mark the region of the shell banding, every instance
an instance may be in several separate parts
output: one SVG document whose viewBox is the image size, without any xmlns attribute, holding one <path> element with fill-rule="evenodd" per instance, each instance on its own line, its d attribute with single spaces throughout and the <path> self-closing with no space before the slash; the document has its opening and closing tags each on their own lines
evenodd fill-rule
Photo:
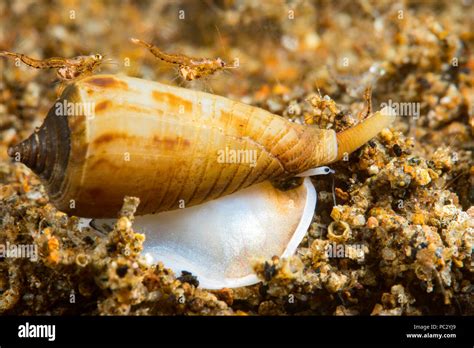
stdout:
<svg viewBox="0 0 474 348">
<path fill-rule="evenodd" d="M 141 202 L 137 214 L 141 215 L 197 205 L 267 180 L 286 178 L 337 159 L 337 141 L 335 132 L 291 123 L 281 117 L 258 108 L 217 96 L 130 77 L 119 77 L 111 75 L 97 75 L 82 79 L 69 86 L 48 114 L 40 130 L 24 142 L 10 149 L 10 153 L 21 152 L 21 160 L 42 178 L 51 200 L 61 210 L 74 215 L 88 217 L 115 217 L 122 205 L 124 196 L 137 196 Z M 58 112 L 58 105 L 68 106 Z"/>
</svg>

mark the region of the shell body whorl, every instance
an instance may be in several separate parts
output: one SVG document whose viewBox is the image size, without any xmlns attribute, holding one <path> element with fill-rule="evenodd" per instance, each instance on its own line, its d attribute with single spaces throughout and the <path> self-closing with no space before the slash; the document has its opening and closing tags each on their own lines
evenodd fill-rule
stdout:
<svg viewBox="0 0 474 348">
<path fill-rule="evenodd" d="M 332 162 L 337 157 L 336 132 L 295 124 L 261 109 L 221 97 L 135 78 L 106 75 L 96 75 L 81 80 L 69 86 L 55 105 L 60 104 L 80 105 L 90 112 L 78 115 L 60 116 L 51 111 L 37 135 L 41 137 L 54 130 L 56 144 L 46 146 L 40 141 L 38 145 L 46 148 L 50 160 L 45 162 L 44 172 L 56 172 L 55 180 L 41 176 L 52 201 L 59 209 L 77 216 L 96 217 L 115 217 L 127 195 L 139 197 L 141 201 L 137 214 L 146 214 L 186 207 L 217 198 L 266 180 L 290 177 L 321 164 Z M 222 161 L 220 156 L 231 151 L 252 157 L 255 161 Z M 30 160 L 22 161 L 39 174 Z M 20 144 L 14 148 L 22 149 Z"/>
</svg>

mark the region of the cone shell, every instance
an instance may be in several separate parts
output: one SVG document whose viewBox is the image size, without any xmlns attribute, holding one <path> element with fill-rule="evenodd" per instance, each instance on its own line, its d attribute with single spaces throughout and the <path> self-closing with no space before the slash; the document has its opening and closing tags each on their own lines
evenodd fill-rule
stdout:
<svg viewBox="0 0 474 348">
<path fill-rule="evenodd" d="M 234 192 L 265 180 L 286 178 L 322 164 L 329 163 L 337 157 L 337 149 L 335 132 L 295 124 L 261 109 L 210 94 L 165 85 L 136 78 L 107 75 L 95 75 L 81 80 L 69 86 L 50 112 L 40 132 L 56 132 L 51 141 L 42 143 L 44 157 L 54 158 L 44 165 L 54 167 L 54 179 L 43 180 L 53 203 L 61 210 L 77 216 L 94 217 L 115 217 L 126 195 L 140 197 L 139 214 L 147 214 L 196 205 Z M 57 112 L 60 105 L 72 105 L 83 111 L 69 116 Z M 31 138 L 11 150 L 26 153 Z M 25 159 L 22 161 L 41 176 L 39 168 Z M 245 160 L 233 161 L 232 156 L 240 153 Z"/>
</svg>

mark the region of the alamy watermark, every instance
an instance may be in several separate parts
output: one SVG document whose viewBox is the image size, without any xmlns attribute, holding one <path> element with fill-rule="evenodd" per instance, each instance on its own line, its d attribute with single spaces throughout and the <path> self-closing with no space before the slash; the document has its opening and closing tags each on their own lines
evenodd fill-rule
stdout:
<svg viewBox="0 0 474 348">
<path fill-rule="evenodd" d="M 0 244 L 0 258 L 27 258 L 34 262 L 38 261 L 38 252 L 36 244 L 12 244 L 7 241 L 6 244 Z"/>
<path fill-rule="evenodd" d="M 55 114 L 58 116 L 82 116 L 92 120 L 95 116 L 95 103 L 89 102 L 70 102 L 65 99 L 61 101 L 56 102 L 54 106 L 55 108 Z"/>
<path fill-rule="evenodd" d="M 364 258 L 364 244 L 353 244 L 349 245 L 343 244 L 339 244 L 334 242 L 326 245 L 325 247 L 325 251 L 328 258 L 340 258 L 359 259 Z"/>
<path fill-rule="evenodd" d="M 234 163 L 244 163 L 248 164 L 252 167 L 256 167 L 257 154 L 257 150 L 237 149 L 231 149 L 228 147 L 222 150 L 218 150 L 218 154 L 217 163 L 225 163 L 229 164 Z"/>
<path fill-rule="evenodd" d="M 393 113 L 393 116 L 399 116 L 412 117 L 417 120 L 420 116 L 420 102 L 395 102 L 389 99 L 387 104 L 386 102 L 381 103 L 381 108 L 389 107 L 388 109 L 391 114 Z"/>
<path fill-rule="evenodd" d="M 45 324 L 41 325 L 37 324 L 31 324 L 27 321 L 26 323 L 18 326 L 18 338 L 45 338 L 49 341 L 55 341 L 56 334 L 56 328 L 55 324 Z"/>
</svg>

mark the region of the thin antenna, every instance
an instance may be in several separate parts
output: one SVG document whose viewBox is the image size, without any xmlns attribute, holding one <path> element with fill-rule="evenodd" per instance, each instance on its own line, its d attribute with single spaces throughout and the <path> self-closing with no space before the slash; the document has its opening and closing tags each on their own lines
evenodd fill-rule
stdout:
<svg viewBox="0 0 474 348">
<path fill-rule="evenodd" d="M 372 112 L 372 86 L 369 84 L 366 88 L 364 92 L 364 98 L 367 104 L 367 109 L 366 114 L 364 118 L 367 118 Z"/>
<path fill-rule="evenodd" d="M 319 95 L 322 100 L 322 95 L 319 87 L 317 83 L 316 86 L 316 87 Z"/>
<path fill-rule="evenodd" d="M 337 205 L 335 191 L 335 177 L 333 172 L 332 174 L 332 189 L 333 201 L 334 205 L 332 206 L 336 206 Z"/>
<path fill-rule="evenodd" d="M 216 23 L 214 26 L 215 26 L 218 36 L 221 47 L 224 47 L 222 37 L 221 35 L 218 27 Z"/>
<path fill-rule="evenodd" d="M 226 54 L 228 53 L 224 51 L 224 42 L 221 35 L 220 31 L 217 25 L 218 24 L 214 24 L 215 28 L 217 32 L 220 44 L 220 46 L 224 55 L 225 56 L 229 56 Z M 232 64 L 226 64 L 225 70 L 224 68 L 223 71 L 225 71 L 229 69 L 236 68 L 236 66 L 234 66 L 235 60 L 235 59 L 232 60 Z M 226 59 L 229 58 L 231 57 L 226 57 Z"/>
</svg>

